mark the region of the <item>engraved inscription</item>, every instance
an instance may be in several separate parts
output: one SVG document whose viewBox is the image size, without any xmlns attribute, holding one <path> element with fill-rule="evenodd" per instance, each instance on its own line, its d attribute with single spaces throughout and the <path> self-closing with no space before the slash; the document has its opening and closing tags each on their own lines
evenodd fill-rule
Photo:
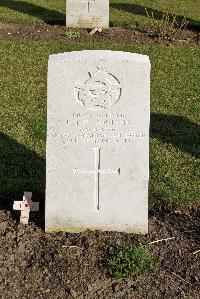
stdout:
<svg viewBox="0 0 200 299">
<path fill-rule="evenodd" d="M 120 175 L 120 168 L 116 169 L 117 170 L 110 169 L 104 170 L 100 168 L 100 148 L 93 148 L 95 156 L 94 165 L 94 170 L 86 170 L 74 168 L 74 175 L 79 174 L 93 174 L 94 176 L 94 209 L 96 210 L 100 210 L 100 206 L 99 191 L 99 187 L 100 183 L 99 182 L 100 178 L 100 174 L 111 174 Z"/>
<path fill-rule="evenodd" d="M 87 12 L 90 13 L 90 6 L 91 4 L 95 4 L 95 0 L 82 0 L 82 2 L 87 4 Z"/>
<path fill-rule="evenodd" d="M 64 146 L 68 146 L 70 144 L 93 144 L 93 146 L 101 146 L 101 144 L 130 144 L 134 143 L 138 140 L 146 139 L 147 136 L 143 129 L 139 129 L 133 120 L 130 119 L 129 115 L 122 113 L 116 113 L 108 112 L 110 113 L 100 112 L 93 112 L 75 113 L 75 112 L 68 116 L 69 118 L 62 124 L 57 120 L 58 126 L 62 126 L 63 130 L 62 134 L 57 135 L 55 125 L 52 129 L 52 136 L 60 139 L 60 141 Z"/>
<path fill-rule="evenodd" d="M 89 72 L 89 78 L 82 84 L 75 84 L 75 97 L 79 104 L 83 107 L 89 110 L 101 110 L 106 109 L 111 107 L 120 99 L 121 95 L 121 86 L 119 80 L 114 76 L 102 68 L 98 68 L 93 72 Z"/>
</svg>

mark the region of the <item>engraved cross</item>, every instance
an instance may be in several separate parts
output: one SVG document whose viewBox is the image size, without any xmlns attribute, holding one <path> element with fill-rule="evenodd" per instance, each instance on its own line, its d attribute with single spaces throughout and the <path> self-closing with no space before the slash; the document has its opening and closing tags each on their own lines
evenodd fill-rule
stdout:
<svg viewBox="0 0 200 299">
<path fill-rule="evenodd" d="M 82 0 L 82 2 L 87 4 L 88 8 L 88 14 L 90 11 L 90 5 L 91 3 L 95 4 L 95 0 Z"/>
<path fill-rule="evenodd" d="M 96 210 L 100 210 L 99 191 L 99 186 L 100 174 L 113 174 L 120 175 L 120 168 L 115 170 L 111 169 L 103 170 L 100 168 L 100 148 L 93 148 L 95 156 L 94 166 L 94 170 L 83 170 L 75 168 L 74 169 L 74 175 L 79 174 L 93 174 L 94 176 L 94 207 Z"/>
</svg>

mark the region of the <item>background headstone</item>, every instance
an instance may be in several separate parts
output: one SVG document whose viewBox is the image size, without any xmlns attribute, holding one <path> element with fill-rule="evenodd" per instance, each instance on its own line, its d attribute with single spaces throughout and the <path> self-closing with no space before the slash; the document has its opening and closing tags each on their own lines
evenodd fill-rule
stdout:
<svg viewBox="0 0 200 299">
<path fill-rule="evenodd" d="M 148 188 L 149 166 L 149 132 L 150 110 L 150 62 L 147 56 L 122 52 L 102 51 L 82 51 L 54 55 L 50 55 L 48 70 L 48 110 L 47 143 L 47 171 L 46 194 L 46 231 L 60 231 L 79 232 L 86 229 L 146 233 L 148 229 Z"/>
<path fill-rule="evenodd" d="M 66 5 L 66 27 L 85 28 L 108 28 L 109 26 L 109 0 L 67 0 Z"/>
</svg>

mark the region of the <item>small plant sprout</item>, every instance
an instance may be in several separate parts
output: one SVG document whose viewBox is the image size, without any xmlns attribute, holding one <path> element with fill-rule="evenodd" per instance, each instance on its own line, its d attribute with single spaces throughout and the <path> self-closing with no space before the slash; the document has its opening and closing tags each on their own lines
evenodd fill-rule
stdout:
<svg viewBox="0 0 200 299">
<path fill-rule="evenodd" d="M 150 29 L 148 29 L 149 33 L 151 36 L 155 36 L 163 40 L 166 39 L 171 40 L 175 38 L 180 36 L 181 30 L 183 30 L 187 28 L 188 22 L 186 18 L 185 17 L 179 22 L 177 16 L 172 14 L 168 11 L 163 11 L 160 22 L 156 21 L 153 11 L 149 12 L 145 7 L 146 14 L 148 18 L 150 25 L 149 24 Z"/>
<path fill-rule="evenodd" d="M 141 245 L 121 245 L 123 246 L 109 247 L 108 250 L 108 256 L 106 262 L 107 267 L 110 274 L 117 279 L 128 278 L 135 278 L 140 275 L 146 276 L 155 270 L 157 264 L 147 248 Z"/>
<path fill-rule="evenodd" d="M 80 32 L 74 31 L 66 31 L 65 34 L 66 37 L 70 39 L 73 39 L 80 38 Z"/>
</svg>

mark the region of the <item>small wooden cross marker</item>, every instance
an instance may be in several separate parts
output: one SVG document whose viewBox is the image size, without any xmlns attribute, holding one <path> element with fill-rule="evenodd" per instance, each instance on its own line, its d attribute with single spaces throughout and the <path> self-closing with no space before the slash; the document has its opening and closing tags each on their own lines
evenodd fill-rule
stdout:
<svg viewBox="0 0 200 299">
<path fill-rule="evenodd" d="M 39 202 L 33 202 L 32 199 L 32 192 L 24 192 L 23 201 L 15 201 L 13 205 L 13 209 L 16 210 L 20 210 L 21 212 L 20 223 L 27 224 L 28 224 L 29 220 L 29 217 L 30 211 L 38 211 L 39 209 Z"/>
</svg>

